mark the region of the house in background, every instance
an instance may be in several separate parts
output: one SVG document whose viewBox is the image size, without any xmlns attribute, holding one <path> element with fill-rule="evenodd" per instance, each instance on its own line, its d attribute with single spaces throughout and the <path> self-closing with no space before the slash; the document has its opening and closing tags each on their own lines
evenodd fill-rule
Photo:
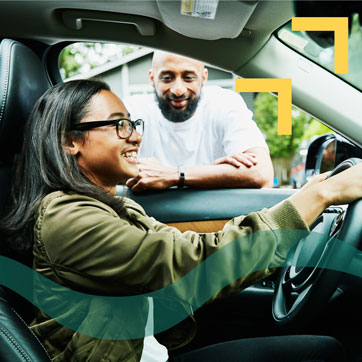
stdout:
<svg viewBox="0 0 362 362">
<path fill-rule="evenodd" d="M 148 75 L 148 71 L 151 67 L 153 53 L 153 49 L 147 48 L 143 48 L 126 55 L 118 60 L 110 62 L 94 68 L 85 74 L 81 74 L 67 79 L 66 80 L 93 78 L 99 79 L 109 84 L 113 92 L 122 99 L 129 95 L 153 93 L 153 88 L 149 82 Z M 235 76 L 231 73 L 207 65 L 209 75 L 207 85 L 217 85 L 234 91 L 235 83 Z M 290 160 L 278 159 L 272 159 L 276 178 L 275 184 L 284 183 L 289 183 L 289 175 L 288 173 Z M 248 108 L 254 112 L 254 98 L 257 93 L 244 92 L 240 94 L 243 98 Z"/>
<path fill-rule="evenodd" d="M 146 48 L 142 48 L 123 57 L 119 60 L 107 63 L 92 69 L 88 73 L 75 76 L 67 79 L 68 80 L 74 79 L 95 78 L 102 80 L 109 84 L 113 92 L 122 99 L 127 96 L 137 94 L 142 94 L 153 93 L 153 88 L 150 84 L 148 78 L 148 71 L 151 67 L 153 53 L 153 49 Z M 232 73 L 226 72 L 219 69 L 207 66 L 209 75 L 207 85 L 218 85 L 225 88 L 233 90 L 235 85 L 235 78 Z M 241 94 L 249 109 L 254 110 L 254 93 L 241 93 Z"/>
<path fill-rule="evenodd" d="M 116 61 L 110 62 L 92 69 L 88 73 L 75 76 L 67 79 L 68 80 L 76 79 L 93 78 L 102 80 L 109 84 L 113 92 L 122 99 L 123 98 L 130 95 L 153 93 L 153 88 L 149 82 L 148 75 L 148 71 L 151 67 L 153 53 L 153 49 L 146 48 L 142 48 L 127 55 Z M 213 67 L 207 66 L 209 74 L 207 85 L 217 85 L 229 89 L 234 90 L 235 84 L 235 78 L 232 73 L 223 71 Z M 272 159 L 275 175 L 275 185 L 280 185 L 278 183 L 289 184 L 289 165 L 291 160 L 287 159 Z M 244 92 L 240 94 L 251 111 L 254 111 L 254 98 L 257 93 Z"/>
</svg>

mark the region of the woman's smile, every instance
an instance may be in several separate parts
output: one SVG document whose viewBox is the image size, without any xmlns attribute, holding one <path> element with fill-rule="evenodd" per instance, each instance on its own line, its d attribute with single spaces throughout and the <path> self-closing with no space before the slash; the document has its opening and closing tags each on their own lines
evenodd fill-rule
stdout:
<svg viewBox="0 0 362 362">
<path fill-rule="evenodd" d="M 137 159 L 138 153 L 138 149 L 134 150 L 128 150 L 122 153 L 121 152 L 121 156 L 125 158 L 128 162 L 136 164 L 138 164 L 138 157 Z"/>
</svg>

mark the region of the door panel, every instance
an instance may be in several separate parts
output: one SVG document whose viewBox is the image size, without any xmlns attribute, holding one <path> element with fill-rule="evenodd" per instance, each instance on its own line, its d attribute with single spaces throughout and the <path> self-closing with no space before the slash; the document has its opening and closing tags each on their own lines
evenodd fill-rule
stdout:
<svg viewBox="0 0 362 362">
<path fill-rule="evenodd" d="M 202 221 L 188 222 L 166 223 L 170 226 L 172 226 L 178 229 L 182 232 L 189 231 L 194 231 L 198 233 L 209 233 L 216 232 L 222 229 L 225 224 L 230 220 L 227 219 L 225 220 L 218 220 Z"/>
<path fill-rule="evenodd" d="M 164 223 L 170 223 L 213 220 L 227 220 L 233 217 L 259 210 L 266 207 L 270 207 L 291 195 L 296 191 L 292 189 L 215 189 L 207 190 L 186 188 L 181 190 L 174 188 L 162 191 L 149 191 L 135 194 L 128 189 L 118 185 L 117 194 L 129 197 L 143 206 L 147 214 Z"/>
<path fill-rule="evenodd" d="M 135 194 L 126 188 L 118 187 L 117 194 L 129 197 L 143 206 L 147 214 L 160 221 L 176 227 L 182 231 L 193 230 L 200 233 L 219 231 L 230 218 L 248 213 L 272 206 L 293 194 L 297 190 L 289 189 L 215 189 L 211 190 L 189 189 L 170 189 L 163 191 L 151 191 Z M 277 333 L 271 316 L 271 306 L 275 273 L 267 279 L 232 296 L 218 300 L 203 307 L 196 311 L 195 316 L 198 323 L 198 330 L 196 338 L 184 348 L 177 350 L 178 353 L 197 348 L 210 344 L 238 338 L 254 337 L 264 335 L 272 335 Z"/>
</svg>

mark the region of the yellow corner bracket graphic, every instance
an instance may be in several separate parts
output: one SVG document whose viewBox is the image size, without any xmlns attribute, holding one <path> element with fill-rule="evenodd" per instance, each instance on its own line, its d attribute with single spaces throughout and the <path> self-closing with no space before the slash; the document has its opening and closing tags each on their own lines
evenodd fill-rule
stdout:
<svg viewBox="0 0 362 362">
<path fill-rule="evenodd" d="M 278 135 L 292 135 L 292 119 L 291 115 L 292 105 L 292 80 L 290 79 L 266 78 L 268 79 L 248 79 L 235 79 L 235 92 L 278 92 Z"/>
<path fill-rule="evenodd" d="M 348 17 L 292 17 L 292 31 L 333 31 L 334 33 L 335 56 L 334 63 L 334 72 L 340 74 L 344 74 L 348 73 Z"/>
</svg>

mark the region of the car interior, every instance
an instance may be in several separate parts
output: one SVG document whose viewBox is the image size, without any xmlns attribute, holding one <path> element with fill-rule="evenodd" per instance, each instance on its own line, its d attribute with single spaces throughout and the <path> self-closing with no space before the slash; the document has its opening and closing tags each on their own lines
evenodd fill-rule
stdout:
<svg viewBox="0 0 362 362">
<path fill-rule="evenodd" d="M 280 34 L 295 16 L 345 16 L 352 18 L 353 14 L 362 14 L 359 2 L 347 2 L 341 7 L 341 1 L 211 1 L 212 7 L 196 11 L 187 9 L 187 1 L 148 0 L 90 1 L 14 1 L 0 1 L 0 83 L 1 91 L 0 124 L 0 217 L 4 215 L 9 196 L 16 159 L 21 151 L 22 131 L 33 105 L 46 89 L 62 81 L 58 65 L 59 53 L 68 45 L 75 42 L 105 42 L 133 44 L 173 52 L 194 58 L 243 78 L 292 78 L 292 104 L 305 111 L 332 129 L 337 135 L 319 136 L 310 144 L 306 162 L 306 179 L 320 172 L 323 162 L 323 152 L 333 140 L 336 144 L 336 164 L 342 164 L 337 172 L 358 162 L 362 155 L 362 124 L 359 106 L 362 102 L 362 66 L 354 68 L 350 78 L 346 78 L 323 66 L 294 47 Z M 324 255 L 331 237 L 343 239 L 355 248 L 357 254 L 345 256 L 347 270 L 352 263 L 354 272 L 323 270 L 319 267 L 294 270 L 296 275 L 309 283 L 306 292 L 298 294 L 299 288 L 294 288 L 287 297 L 282 293 L 285 283 L 296 285 L 298 280 L 287 280 L 291 270 L 287 268 L 233 296 L 216 301 L 195 312 L 199 327 L 195 340 L 181 349 L 183 351 L 231 339 L 301 333 L 320 334 L 334 336 L 345 345 L 350 361 L 362 361 L 362 312 L 361 308 L 362 292 L 362 268 L 360 251 L 362 241 L 361 202 L 356 202 L 352 207 L 329 207 L 316 221 L 311 230 L 321 234 L 324 240 L 321 250 L 316 251 L 310 243 L 304 243 L 312 249 L 299 251 L 302 256 Z M 135 194 L 121 187 L 118 193 L 130 197 L 143 206 L 148 215 L 182 230 L 194 230 L 201 233 L 218 231 L 232 217 L 275 205 L 296 191 L 290 188 L 240 189 L 173 189 Z M 50 357 L 27 325 L 32 319 L 32 304 L 16 292 L 16 287 L 6 284 L 7 271 L 0 264 L 0 361 L 49 361 Z M 330 34 L 314 32 L 313 39 L 322 47 L 330 47 Z M 362 40 L 358 48 L 362 50 Z M 0 249 L 0 257 L 5 253 Z"/>
</svg>

